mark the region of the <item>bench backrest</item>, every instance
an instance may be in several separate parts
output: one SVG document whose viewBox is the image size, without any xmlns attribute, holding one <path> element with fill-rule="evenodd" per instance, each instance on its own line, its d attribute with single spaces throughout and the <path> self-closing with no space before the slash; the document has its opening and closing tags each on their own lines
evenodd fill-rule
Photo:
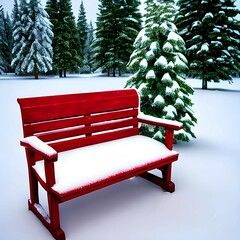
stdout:
<svg viewBox="0 0 240 240">
<path fill-rule="evenodd" d="M 22 98 L 17 99 L 21 109 L 24 137 L 35 135 L 59 152 L 93 144 L 99 143 L 139 134 L 139 128 L 137 119 L 139 104 L 139 97 L 135 89 L 127 89 L 125 90 L 119 90 L 100 92 L 82 93 L 40 97 Z"/>
</svg>

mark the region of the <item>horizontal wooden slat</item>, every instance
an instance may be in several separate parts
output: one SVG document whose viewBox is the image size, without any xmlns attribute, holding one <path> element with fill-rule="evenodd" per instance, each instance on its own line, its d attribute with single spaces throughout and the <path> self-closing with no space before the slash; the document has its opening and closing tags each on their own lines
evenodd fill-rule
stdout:
<svg viewBox="0 0 240 240">
<path fill-rule="evenodd" d="M 118 139 L 131 136 L 138 135 L 139 133 L 139 128 L 130 128 L 128 129 L 120 130 L 108 132 L 96 135 L 80 138 L 79 138 L 52 143 L 49 143 L 50 146 L 54 148 L 57 152 L 60 152 L 86 146 L 104 142 Z"/>
<path fill-rule="evenodd" d="M 129 118 L 131 119 L 126 119 L 117 121 L 105 122 L 87 126 L 73 127 L 75 128 L 66 129 L 62 129 L 54 131 L 36 134 L 34 135 L 36 136 L 42 140 L 42 141 L 47 142 L 56 140 L 61 139 L 73 137 L 81 135 L 89 135 L 100 132 L 114 130 L 120 128 L 132 127 L 136 127 L 138 126 L 138 122 L 137 118 Z"/>
<path fill-rule="evenodd" d="M 98 122 L 114 120 L 131 117 L 136 117 L 138 114 L 138 109 L 134 108 L 136 109 L 128 109 L 120 111 L 109 112 L 105 112 L 98 114 L 87 116 L 82 116 L 71 118 L 65 118 L 56 120 L 41 122 L 39 122 L 31 124 L 26 124 L 25 126 L 25 130 L 27 134 L 27 135 L 31 135 L 35 133 L 37 133 L 55 130 L 60 129 L 73 127 L 87 124 L 98 123 Z"/>
<path fill-rule="evenodd" d="M 106 121 L 121 119 L 125 118 L 136 117 L 138 116 L 138 109 L 136 108 L 132 108 L 134 109 L 127 109 L 119 111 L 107 112 L 106 114 L 105 112 L 98 114 L 94 114 L 90 115 L 89 120 L 89 124 L 91 124 Z"/>
<path fill-rule="evenodd" d="M 64 102 L 73 102 L 80 101 L 88 99 L 88 100 L 93 99 L 97 100 L 100 99 L 105 98 L 118 97 L 116 98 L 123 96 L 127 98 L 131 97 L 135 97 L 138 95 L 137 94 L 136 90 L 132 89 L 126 89 L 122 90 L 114 90 L 110 91 L 94 92 L 81 93 L 71 94 L 56 95 L 50 96 L 33 97 L 25 98 L 17 98 L 18 102 L 22 108 L 37 106 L 42 105 L 51 105 L 58 104 Z"/>
<path fill-rule="evenodd" d="M 117 98 L 115 97 L 104 99 L 106 98 L 95 100 L 97 99 L 87 99 L 80 101 L 68 103 L 69 102 L 64 102 L 52 105 L 43 105 L 31 107 L 26 108 L 22 109 L 23 119 L 23 123 L 32 123 L 36 122 L 45 121 L 70 117 L 74 117 L 87 114 L 118 110 L 129 108 L 133 108 L 138 106 L 138 98 L 127 98 L 122 96 Z"/>
<path fill-rule="evenodd" d="M 32 134 L 42 132 L 56 130 L 58 129 L 72 127 L 81 125 L 86 123 L 88 121 L 85 119 L 89 117 L 79 116 L 79 117 L 71 118 L 65 118 L 57 120 L 47 121 L 34 123 L 25 125 L 25 130 L 28 134 Z"/>
</svg>

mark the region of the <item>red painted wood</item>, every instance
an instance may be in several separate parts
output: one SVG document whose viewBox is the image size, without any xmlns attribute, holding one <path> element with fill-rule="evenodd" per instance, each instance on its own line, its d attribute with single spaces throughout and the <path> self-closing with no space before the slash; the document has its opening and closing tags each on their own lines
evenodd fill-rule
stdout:
<svg viewBox="0 0 240 240">
<path fill-rule="evenodd" d="M 139 97 L 135 89 L 122 90 L 99 92 L 71 94 L 51 96 L 25 98 L 17 99 L 21 109 L 24 137 L 35 135 L 59 152 L 127 137 L 133 136 L 139 134 L 139 122 L 145 122 L 138 117 L 139 105 Z M 43 223 L 56 240 L 65 240 L 65 235 L 60 227 L 59 204 L 72 199 L 129 178 L 135 176 L 139 175 L 159 185 L 167 191 L 174 192 L 174 183 L 171 182 L 171 162 L 178 160 L 178 153 L 171 157 L 159 160 L 144 166 L 137 167 L 126 172 L 111 176 L 96 183 L 93 183 L 80 189 L 75 189 L 63 194 L 54 191 L 51 187 L 55 184 L 54 161 L 57 161 L 57 154 L 52 157 L 45 156 L 46 154 L 36 151 L 28 144 L 20 142 L 26 149 L 26 154 L 28 163 L 30 194 L 29 207 Z M 41 215 L 36 206 L 39 204 L 38 189 L 38 182 L 46 190 L 48 198 L 48 203 L 49 221 Z M 46 179 L 46 183 L 39 177 L 33 166 L 39 159 L 44 159 Z M 175 127 L 168 124 L 161 125 L 166 127 L 166 146 L 172 150 L 173 136 L 173 130 Z M 154 169 L 162 170 L 163 178 L 158 178 L 146 172 Z M 149 121 L 146 123 L 155 124 Z"/>
<path fill-rule="evenodd" d="M 98 124 L 90 125 L 90 124 L 86 126 L 82 125 L 78 127 L 71 128 L 52 131 L 42 133 L 34 134 L 38 137 L 43 141 L 47 142 L 55 140 L 73 137 L 82 135 L 91 134 L 118 129 L 124 128 L 137 126 L 138 124 L 137 118 L 132 118 L 130 119 L 126 119 L 119 121 L 115 121 L 99 123 Z"/>
<path fill-rule="evenodd" d="M 79 93 L 71 94 L 67 94 L 48 96 L 35 97 L 23 98 L 19 98 L 18 101 L 22 108 L 26 108 L 41 105 L 52 105 L 61 103 L 65 102 L 74 103 L 75 102 L 85 100 L 83 101 L 94 99 L 96 100 L 104 98 L 107 99 L 107 98 L 116 97 L 116 98 L 124 96 L 127 98 L 134 96 L 136 97 L 138 95 L 134 89 L 126 89 L 124 90 L 115 90 L 109 91 L 95 92 Z"/>
<path fill-rule="evenodd" d="M 93 114 L 85 116 L 81 116 L 70 118 L 63 118 L 50 121 L 46 121 L 40 122 L 35 123 L 25 124 L 25 130 L 27 134 L 27 135 L 31 135 L 37 133 L 48 131 L 73 127 L 88 124 L 96 123 L 106 121 L 115 120 L 124 118 L 137 117 L 138 113 L 138 109 L 136 108 L 132 108 L 134 109 L 128 109 L 120 111 L 102 112 L 104 113 Z"/>
<path fill-rule="evenodd" d="M 107 132 L 107 133 L 90 136 L 84 137 L 63 141 L 48 144 L 52 147 L 58 152 L 60 152 L 77 148 L 91 145 L 101 143 L 118 139 L 126 137 L 134 136 L 139 134 L 139 129 L 137 128 L 129 128 L 131 129 L 120 130 L 112 132 Z"/>
<path fill-rule="evenodd" d="M 88 93 L 67 95 L 63 95 L 44 97 L 40 97 L 24 99 L 18 99 L 18 101 L 21 106 L 22 116 L 24 124 L 52 120 L 62 118 L 71 117 L 75 117 L 88 114 L 117 110 L 125 109 L 131 107 L 138 107 L 139 100 L 138 96 L 134 90 L 127 90 L 123 91 L 114 91 L 95 93 Z"/>
<path fill-rule="evenodd" d="M 165 130 L 165 143 L 166 147 L 170 150 L 172 150 L 174 137 L 174 133 L 173 129 L 167 127 Z"/>
<path fill-rule="evenodd" d="M 166 119 L 162 119 L 162 121 L 157 122 L 157 121 L 146 119 L 139 117 L 138 118 L 140 122 L 152 125 L 157 126 L 167 127 L 172 129 L 174 130 L 178 130 L 182 129 L 183 125 L 178 125 L 178 124 L 176 125 L 172 123 L 166 123 Z M 171 120 L 171 122 L 175 122 L 173 121 Z"/>
</svg>

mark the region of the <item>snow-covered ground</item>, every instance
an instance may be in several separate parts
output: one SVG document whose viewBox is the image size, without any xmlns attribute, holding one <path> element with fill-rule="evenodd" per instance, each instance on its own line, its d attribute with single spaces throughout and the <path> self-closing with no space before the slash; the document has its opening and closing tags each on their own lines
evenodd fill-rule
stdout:
<svg viewBox="0 0 240 240">
<path fill-rule="evenodd" d="M 192 100 L 195 104 L 193 108 L 198 119 L 198 123 L 194 130 L 198 138 L 188 143 L 179 143 L 173 147 L 180 153 L 180 160 L 173 165 L 173 180 L 176 185 L 176 191 L 172 194 L 164 192 L 153 184 L 140 178 L 131 179 L 60 205 L 61 225 L 66 234 L 68 240 L 188 240 L 224 240 L 228 239 L 235 240 L 240 239 L 240 157 L 240 126 L 240 79 L 235 79 L 233 84 L 223 83 L 209 85 L 210 90 L 201 90 L 201 80 L 187 80 L 196 90 Z M 7 240 L 49 240 L 53 238 L 33 213 L 27 210 L 27 200 L 29 196 L 27 169 L 24 149 L 19 146 L 19 141 L 22 137 L 21 118 L 16 98 L 20 97 L 103 90 L 124 88 L 127 77 L 113 78 L 98 76 L 70 76 L 64 80 L 56 77 L 34 80 L 30 78 L 17 78 L 10 75 L 0 75 L 0 167 L 0 181 L 1 187 L 0 210 L 0 239 Z M 42 201 L 46 204 L 46 197 L 41 194 Z"/>
</svg>

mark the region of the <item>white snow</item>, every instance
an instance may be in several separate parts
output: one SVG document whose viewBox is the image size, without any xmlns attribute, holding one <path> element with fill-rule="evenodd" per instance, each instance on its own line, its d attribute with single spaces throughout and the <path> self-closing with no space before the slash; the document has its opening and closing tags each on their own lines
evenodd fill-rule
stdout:
<svg viewBox="0 0 240 240">
<path fill-rule="evenodd" d="M 149 70 L 147 74 L 146 75 L 146 79 L 155 79 L 156 78 L 154 70 Z"/>
<path fill-rule="evenodd" d="M 173 51 L 173 47 L 171 43 L 167 42 L 163 45 L 163 49 L 162 47 L 163 51 L 168 52 L 172 52 Z"/>
<path fill-rule="evenodd" d="M 143 136 L 134 136 L 126 138 L 104 143 L 85 147 L 64 152 L 58 154 L 58 160 L 55 164 L 56 183 L 53 187 L 54 190 L 60 193 L 65 193 L 71 190 L 81 188 L 108 178 L 124 172 L 127 172 L 138 167 L 147 165 L 155 162 L 168 156 L 175 156 L 177 152 L 168 150 L 163 144 L 153 139 Z M 39 160 L 34 167 L 44 181 L 45 181 L 44 162 Z"/>
<path fill-rule="evenodd" d="M 214 18 L 213 14 L 210 12 L 208 13 L 206 13 L 202 20 L 203 21 L 205 21 L 211 18 Z"/>
<path fill-rule="evenodd" d="M 209 91 L 201 90 L 201 80 L 194 80 L 190 79 L 186 81 L 196 90 L 192 100 L 194 104 L 193 109 L 199 121 L 193 130 L 197 138 L 187 143 L 179 143 L 174 146 L 174 150 L 178 151 L 180 155 L 179 161 L 173 164 L 172 178 L 176 185 L 176 191 L 171 194 L 163 191 L 153 184 L 140 178 L 136 178 L 122 182 L 60 205 L 61 225 L 66 234 L 68 240 L 113 240 L 147 240 L 193 240 L 224 240 L 228 239 L 238 240 L 240 235 L 239 223 L 240 219 L 239 209 L 240 203 L 240 163 L 239 159 L 240 153 L 239 137 L 240 133 L 239 123 L 240 119 L 240 79 L 235 79 L 231 85 L 227 82 L 209 83 Z M 0 126 L 0 160 L 1 166 L 0 173 L 1 193 L 0 208 L 1 214 L 0 219 L 1 239 L 48 240 L 53 240 L 51 235 L 33 213 L 28 211 L 27 201 L 29 197 L 27 167 L 24 149 L 18 144 L 23 135 L 22 131 L 20 111 L 15 98 L 22 97 L 93 91 L 123 88 L 128 78 L 126 77 L 114 78 L 91 76 L 69 76 L 65 79 L 60 79 L 56 77 L 48 78 L 42 78 L 36 82 L 32 77 L 18 78 L 13 75 L 0 75 L 0 107 L 1 111 Z M 46 207 L 46 197 L 40 187 L 40 199 L 44 208 Z"/>
<path fill-rule="evenodd" d="M 174 32 L 171 31 L 168 35 L 168 36 L 167 40 L 169 41 L 173 40 L 171 41 L 179 41 L 184 42 L 183 38 L 178 34 Z"/>
<path fill-rule="evenodd" d="M 140 41 L 140 46 L 141 44 L 142 46 L 150 39 L 146 36 L 145 31 L 145 29 L 143 28 L 139 33 L 136 39 L 135 40 L 134 45 L 135 45 L 139 44 Z"/>
<path fill-rule="evenodd" d="M 148 61 L 154 59 L 155 56 L 153 51 L 151 50 L 149 50 L 146 54 L 146 58 Z"/>
<path fill-rule="evenodd" d="M 41 152 L 50 157 L 58 153 L 51 147 L 45 143 L 35 136 L 29 136 L 31 137 L 27 137 L 21 140 L 21 141 L 26 143 L 28 144 L 37 150 Z"/>
<path fill-rule="evenodd" d="M 148 63 L 146 59 L 144 59 L 146 58 L 142 59 L 140 63 L 140 67 L 145 70 L 146 68 L 147 70 L 148 64 Z"/>
<path fill-rule="evenodd" d="M 38 211 L 44 218 L 49 224 L 51 221 L 47 213 L 43 207 L 39 204 L 35 203 L 34 205 L 35 207 Z"/>
<path fill-rule="evenodd" d="M 161 105 L 165 103 L 165 102 L 164 98 L 160 95 L 159 95 L 154 99 L 154 103 L 152 104 L 157 105 Z"/>
<path fill-rule="evenodd" d="M 162 78 L 161 81 L 165 83 L 170 82 L 172 82 L 172 79 L 169 73 L 165 73 Z"/>
<path fill-rule="evenodd" d="M 164 22 L 160 25 L 159 29 L 162 34 L 165 34 L 169 28 L 170 27 L 168 27 L 166 22 Z"/>
<path fill-rule="evenodd" d="M 204 51 L 208 51 L 209 49 L 209 44 L 207 43 L 203 43 L 201 47 L 201 50 Z"/>
<path fill-rule="evenodd" d="M 168 68 L 171 69 L 173 69 L 174 68 L 174 64 L 171 60 L 168 64 Z"/>
<path fill-rule="evenodd" d="M 193 45 L 189 48 L 187 49 L 190 51 L 192 51 L 198 49 L 198 47 L 195 43 L 195 45 Z"/>
<path fill-rule="evenodd" d="M 138 92 L 141 94 L 143 90 L 147 88 L 147 87 L 146 83 L 142 83 L 138 88 Z"/>
<path fill-rule="evenodd" d="M 166 95 L 172 95 L 174 90 L 172 88 L 168 87 L 166 87 Z"/>
<path fill-rule="evenodd" d="M 174 125 L 177 127 L 181 127 L 182 126 L 182 122 L 181 124 L 180 122 L 166 119 L 162 119 L 147 115 L 143 114 L 145 113 L 140 112 L 138 116 L 140 118 L 145 120 L 154 122 L 158 123 Z"/>
<path fill-rule="evenodd" d="M 173 91 L 174 91 L 180 88 L 179 84 L 175 81 L 173 81 L 173 86 L 172 87 Z"/>
<path fill-rule="evenodd" d="M 187 68 L 187 65 L 177 56 L 175 56 L 175 60 L 174 64 L 176 67 Z"/>
<path fill-rule="evenodd" d="M 163 55 L 161 55 L 154 64 L 154 65 L 158 67 L 167 68 L 168 65 L 167 60 Z"/>
<path fill-rule="evenodd" d="M 172 105 L 167 105 L 169 106 L 165 106 L 163 109 L 163 112 L 166 112 L 166 116 L 169 117 L 173 118 L 177 115 L 177 111 L 175 107 Z"/>
<path fill-rule="evenodd" d="M 176 105 L 184 106 L 184 103 L 182 99 L 180 98 L 179 97 L 176 101 Z M 190 118 L 190 120 L 191 120 L 191 119 Z"/>
<path fill-rule="evenodd" d="M 150 46 L 150 48 L 153 52 L 157 51 L 159 43 L 155 41 L 156 42 L 152 42 Z"/>
</svg>

